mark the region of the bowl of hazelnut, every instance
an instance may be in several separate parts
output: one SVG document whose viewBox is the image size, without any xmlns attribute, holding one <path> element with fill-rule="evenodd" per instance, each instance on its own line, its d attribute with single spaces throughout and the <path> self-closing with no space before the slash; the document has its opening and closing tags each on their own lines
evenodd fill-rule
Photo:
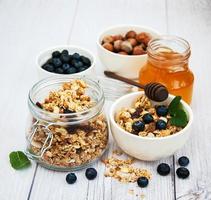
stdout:
<svg viewBox="0 0 211 200">
<path fill-rule="evenodd" d="M 97 40 L 97 44 L 98 54 L 101 61 L 104 66 L 109 70 L 118 74 L 126 77 L 132 79 L 138 79 L 138 74 L 140 69 L 147 60 L 147 47 L 148 43 L 152 38 L 159 37 L 160 34 L 157 31 L 147 27 L 135 25 L 117 25 L 119 26 L 114 26 L 107 29 L 100 34 Z"/>
</svg>

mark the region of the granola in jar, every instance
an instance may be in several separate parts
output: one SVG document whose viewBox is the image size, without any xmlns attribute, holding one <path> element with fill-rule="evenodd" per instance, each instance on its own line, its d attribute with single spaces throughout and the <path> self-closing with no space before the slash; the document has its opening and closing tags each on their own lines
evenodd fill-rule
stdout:
<svg viewBox="0 0 211 200">
<path fill-rule="evenodd" d="M 51 78 L 40 82 L 39 84 L 34 86 L 30 92 L 29 97 L 29 107 L 32 115 L 31 120 L 32 122 L 29 130 L 27 134 L 28 145 L 27 149 L 28 155 L 39 162 L 46 167 L 58 170 L 66 170 L 80 168 L 90 163 L 100 157 L 106 149 L 108 141 L 108 130 L 106 117 L 103 112 L 104 98 L 102 90 L 96 82 L 88 79 L 82 79 L 80 78 L 68 80 Z M 47 86 L 43 88 L 43 83 L 45 85 L 47 80 Z"/>
</svg>

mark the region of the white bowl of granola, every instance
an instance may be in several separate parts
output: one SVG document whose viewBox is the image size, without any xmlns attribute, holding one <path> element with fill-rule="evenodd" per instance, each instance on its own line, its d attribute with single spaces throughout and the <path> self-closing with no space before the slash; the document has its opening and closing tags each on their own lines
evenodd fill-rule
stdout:
<svg viewBox="0 0 211 200">
<path fill-rule="evenodd" d="M 139 91 L 125 95 L 118 99 L 112 106 L 109 113 L 110 123 L 112 134 L 115 140 L 118 145 L 123 151 L 131 156 L 141 160 L 152 161 L 161 159 L 168 156 L 172 155 L 184 145 L 188 139 L 191 131 L 191 127 L 193 119 L 193 114 L 191 109 L 188 104 L 181 100 L 180 103 L 180 106 L 174 110 L 178 113 L 178 110 L 183 110 L 186 116 L 186 121 L 185 125 L 181 125 L 184 127 L 179 127 L 174 124 L 175 118 L 172 121 L 173 115 L 170 114 L 170 109 L 169 105 L 176 96 L 169 95 L 168 99 L 160 103 L 151 101 L 145 96 L 143 91 Z M 163 116 L 159 116 L 157 112 L 158 108 L 165 107 L 169 110 L 165 117 Z M 153 121 L 145 123 L 144 118 L 145 113 L 153 117 Z M 137 132 L 137 128 L 134 123 L 138 124 L 140 129 L 139 128 Z M 175 115 L 176 117 L 181 119 L 180 115 Z M 173 110 L 171 106 L 171 112 Z M 150 118 L 148 115 L 148 121 Z M 143 121 L 142 125 L 140 121 Z M 175 123 L 180 123 L 181 121 Z"/>
</svg>

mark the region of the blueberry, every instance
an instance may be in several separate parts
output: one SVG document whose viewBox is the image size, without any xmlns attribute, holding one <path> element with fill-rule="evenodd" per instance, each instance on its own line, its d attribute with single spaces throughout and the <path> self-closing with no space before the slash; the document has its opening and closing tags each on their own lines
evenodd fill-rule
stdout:
<svg viewBox="0 0 211 200">
<path fill-rule="evenodd" d="M 142 131 L 144 130 L 145 126 L 144 122 L 140 121 L 135 121 L 137 122 L 134 122 L 132 126 L 133 130 L 137 132 Z"/>
<path fill-rule="evenodd" d="M 76 112 L 68 109 L 64 109 L 63 113 L 67 114 L 74 113 Z"/>
<path fill-rule="evenodd" d="M 52 64 L 56 67 L 60 67 L 62 64 L 61 60 L 58 58 L 53 58 L 52 60 Z"/>
<path fill-rule="evenodd" d="M 71 67 L 64 72 L 67 74 L 73 74 L 77 72 L 77 70 L 73 67 Z"/>
<path fill-rule="evenodd" d="M 67 52 L 69 51 L 65 49 L 65 50 L 62 51 L 61 54 L 66 55 L 70 54 Z"/>
<path fill-rule="evenodd" d="M 153 116 L 149 113 L 147 113 L 143 115 L 143 119 L 144 123 L 148 124 L 154 121 Z"/>
<path fill-rule="evenodd" d="M 187 166 L 189 163 L 189 159 L 185 156 L 183 156 L 179 158 L 178 161 L 179 165 L 182 166 Z"/>
<path fill-rule="evenodd" d="M 52 57 L 55 58 L 59 58 L 61 54 L 59 51 L 55 51 L 52 53 Z"/>
<path fill-rule="evenodd" d="M 82 68 L 84 66 L 82 62 L 81 61 L 77 61 L 76 63 L 75 61 L 75 67 L 79 69 L 80 68 Z"/>
<path fill-rule="evenodd" d="M 92 168 L 88 168 L 88 170 L 87 168 L 85 174 L 88 180 L 92 180 L 96 178 L 97 174 L 97 173 L 96 169 Z"/>
<path fill-rule="evenodd" d="M 166 116 L 168 113 L 168 109 L 165 105 L 161 105 L 156 107 L 156 112 L 158 116 Z"/>
<path fill-rule="evenodd" d="M 143 187 L 142 188 L 147 186 L 149 182 L 147 178 L 145 177 L 140 177 L 137 179 L 137 183 L 139 187 Z"/>
<path fill-rule="evenodd" d="M 78 71 L 81 72 L 87 69 L 84 67 L 80 67 Z"/>
<path fill-rule="evenodd" d="M 80 55 L 78 53 L 74 53 L 72 56 L 72 59 L 79 60 L 80 59 Z"/>
<path fill-rule="evenodd" d="M 161 130 L 162 130 L 166 129 L 167 125 L 167 123 L 166 122 L 162 120 L 158 120 L 156 123 L 156 129 Z"/>
<path fill-rule="evenodd" d="M 158 165 L 157 170 L 157 171 L 160 175 L 165 176 L 169 174 L 170 172 L 170 166 L 169 165 L 165 163 L 162 163 Z"/>
<path fill-rule="evenodd" d="M 70 58 L 69 59 L 69 55 L 67 54 L 62 54 L 60 57 L 61 61 L 64 63 L 68 63 Z"/>
<path fill-rule="evenodd" d="M 62 66 L 62 69 L 65 71 L 70 68 L 70 65 L 66 63 L 65 62 Z"/>
<path fill-rule="evenodd" d="M 36 106 L 42 109 L 43 108 L 41 103 L 40 102 L 36 102 Z"/>
<path fill-rule="evenodd" d="M 73 173 L 69 173 L 68 175 L 67 173 L 66 180 L 66 181 L 68 184 L 72 184 L 76 182 L 77 178 L 75 174 Z"/>
<path fill-rule="evenodd" d="M 49 64 L 47 64 L 41 67 L 47 71 L 52 72 L 54 71 L 54 69 L 53 65 Z"/>
<path fill-rule="evenodd" d="M 62 74 L 64 73 L 64 70 L 60 67 L 55 69 L 55 73 Z"/>
<path fill-rule="evenodd" d="M 177 169 L 176 172 L 176 173 L 179 178 L 186 179 L 188 176 L 189 178 L 190 173 L 188 169 L 184 167 L 181 167 Z"/>
<path fill-rule="evenodd" d="M 91 65 L 91 63 L 90 59 L 84 56 L 80 56 L 80 59 L 84 64 L 85 65 L 88 67 L 92 66 Z"/>
</svg>

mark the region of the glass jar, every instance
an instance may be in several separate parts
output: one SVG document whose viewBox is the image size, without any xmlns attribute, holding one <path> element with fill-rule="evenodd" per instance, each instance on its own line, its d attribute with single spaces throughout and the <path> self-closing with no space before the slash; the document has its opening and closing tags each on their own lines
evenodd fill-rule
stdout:
<svg viewBox="0 0 211 200">
<path fill-rule="evenodd" d="M 183 100 L 190 104 L 191 103 L 192 95 L 193 88 L 194 76 L 189 67 L 188 63 L 191 52 L 189 43 L 185 40 L 179 37 L 173 36 L 161 36 L 160 38 L 156 38 L 150 41 L 148 45 L 147 51 L 148 57 L 147 63 L 140 69 L 139 78 L 139 82 L 142 84 L 146 84 L 150 82 L 158 82 L 166 86 L 171 94 L 182 96 Z"/>
<path fill-rule="evenodd" d="M 82 77 L 66 78 L 57 78 L 53 77 L 42 80 L 33 86 L 29 93 L 28 100 L 28 104 L 30 112 L 30 116 L 27 123 L 28 127 L 26 132 L 27 146 L 26 152 L 28 156 L 47 168 L 55 170 L 65 171 L 81 169 L 99 158 L 104 152 L 108 143 L 108 127 L 106 117 L 104 114 L 103 109 L 105 98 L 102 90 L 98 83 L 90 79 Z M 80 112 L 72 113 L 56 113 L 47 111 L 41 108 L 37 102 L 44 102 L 45 99 L 51 91 L 57 91 L 64 83 L 69 82 L 76 79 L 85 81 L 88 87 L 86 88 L 85 92 L 95 103 L 92 107 Z"/>
</svg>

